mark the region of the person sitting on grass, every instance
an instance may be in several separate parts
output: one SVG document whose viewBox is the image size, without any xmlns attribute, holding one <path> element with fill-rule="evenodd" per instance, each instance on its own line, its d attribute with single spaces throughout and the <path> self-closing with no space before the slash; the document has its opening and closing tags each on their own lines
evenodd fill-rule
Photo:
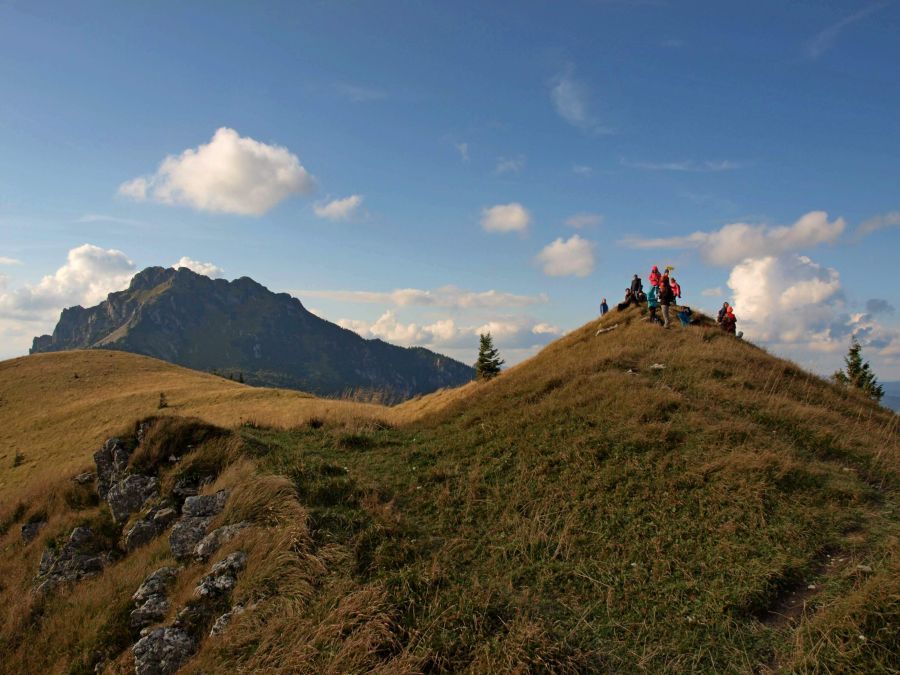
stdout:
<svg viewBox="0 0 900 675">
<path fill-rule="evenodd" d="M 627 288 L 625 294 L 625 300 L 617 305 L 617 310 L 622 311 L 628 308 L 632 303 L 634 299 L 632 292 L 630 288 Z"/>
<path fill-rule="evenodd" d="M 691 307 L 685 306 L 676 314 L 680 322 L 682 327 L 690 326 L 693 320 Z"/>
</svg>

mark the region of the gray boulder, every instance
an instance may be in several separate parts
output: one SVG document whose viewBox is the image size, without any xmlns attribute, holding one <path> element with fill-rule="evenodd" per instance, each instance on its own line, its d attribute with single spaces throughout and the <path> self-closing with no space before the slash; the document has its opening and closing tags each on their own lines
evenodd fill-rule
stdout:
<svg viewBox="0 0 900 675">
<path fill-rule="evenodd" d="M 73 482 L 79 485 L 85 485 L 93 482 L 95 478 L 95 474 L 92 472 L 86 472 L 79 474 L 72 478 Z"/>
<path fill-rule="evenodd" d="M 152 521 L 158 532 L 162 532 L 164 530 L 173 522 L 178 518 L 178 513 L 173 507 L 165 507 L 155 511 L 152 515 Z"/>
<path fill-rule="evenodd" d="M 224 544 L 231 540 L 242 530 L 249 526 L 248 521 L 235 524 L 222 526 L 211 532 L 201 539 L 194 550 L 194 556 L 200 560 L 206 560 L 212 555 Z"/>
<path fill-rule="evenodd" d="M 137 642 L 132 648 L 134 658 L 136 675 L 168 675 L 175 672 L 187 661 L 197 648 L 196 642 L 184 630 L 169 627 L 155 629 Z"/>
<path fill-rule="evenodd" d="M 158 481 L 154 477 L 138 474 L 134 474 L 126 476 L 112 485 L 107 492 L 106 499 L 116 523 L 122 523 L 133 513 L 141 509 L 145 502 L 158 494 Z"/>
<path fill-rule="evenodd" d="M 214 598 L 226 595 L 235 587 L 238 573 L 245 568 L 247 560 L 247 554 L 241 551 L 236 551 L 214 565 L 208 574 L 201 579 L 195 589 L 195 595 L 201 598 Z"/>
<path fill-rule="evenodd" d="M 133 524 L 124 534 L 124 545 L 127 551 L 132 551 L 147 544 L 155 538 L 157 534 L 157 530 L 152 521 L 144 520 L 140 520 Z"/>
<path fill-rule="evenodd" d="M 168 611 L 171 604 L 163 593 L 151 594 L 140 606 L 131 612 L 130 617 L 130 624 L 133 629 L 141 629 L 146 627 L 163 619 Z"/>
<path fill-rule="evenodd" d="M 27 544 L 36 538 L 41 528 L 43 528 L 46 524 L 46 520 L 26 523 L 21 526 L 21 539 L 23 543 Z"/>
<path fill-rule="evenodd" d="M 101 499 L 106 499 L 107 494 L 112 485 L 124 476 L 130 454 L 118 438 L 110 438 L 104 444 L 93 456 L 97 471 L 97 492 Z"/>
<path fill-rule="evenodd" d="M 41 559 L 38 575 L 42 582 L 38 588 L 39 592 L 47 591 L 61 583 L 73 582 L 100 573 L 107 562 L 107 555 L 99 550 L 99 544 L 92 530 L 88 527 L 77 527 L 72 532 L 68 540 L 56 556 L 51 550 L 45 549 Z"/>
<path fill-rule="evenodd" d="M 222 633 L 231 622 L 234 617 L 244 613 L 245 609 L 243 605 L 238 604 L 234 606 L 227 612 L 220 616 L 214 623 L 210 631 L 209 636 L 214 637 Z"/>
<path fill-rule="evenodd" d="M 166 589 L 170 583 L 174 581 L 181 569 L 167 566 L 158 569 L 149 575 L 133 595 L 132 600 L 136 603 L 140 604 L 144 602 L 153 595 L 164 594 Z"/>
<path fill-rule="evenodd" d="M 172 553 L 177 559 L 182 560 L 191 556 L 195 548 L 205 535 L 212 517 L 184 517 L 173 526 L 169 536 L 169 542 Z"/>
<path fill-rule="evenodd" d="M 212 495 L 207 495 L 191 496 L 186 498 L 182 508 L 182 512 L 184 516 L 197 517 L 206 517 L 216 515 L 222 511 L 228 498 L 228 490 L 221 490 Z"/>
</svg>

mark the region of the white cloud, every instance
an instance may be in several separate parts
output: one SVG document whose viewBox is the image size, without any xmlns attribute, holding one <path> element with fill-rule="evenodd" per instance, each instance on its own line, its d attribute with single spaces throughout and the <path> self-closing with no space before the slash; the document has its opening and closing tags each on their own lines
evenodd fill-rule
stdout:
<svg viewBox="0 0 900 675">
<path fill-rule="evenodd" d="M 551 100 L 558 115 L 564 120 L 577 128 L 597 134 L 604 133 L 609 133 L 609 129 L 599 125 L 590 112 L 590 93 L 588 87 L 573 76 L 574 69 L 570 66 L 556 77 L 551 83 L 550 94 Z"/>
<path fill-rule="evenodd" d="M 354 103 L 362 103 L 382 100 L 387 98 L 387 92 L 382 89 L 370 86 L 346 83 L 336 83 L 333 85 L 336 92 L 348 100 Z"/>
<path fill-rule="evenodd" d="M 883 300 L 870 300 L 862 311 L 847 308 L 838 271 L 822 266 L 805 256 L 785 255 L 746 260 L 732 270 L 728 283 L 733 293 L 738 326 L 749 338 L 772 344 L 781 351 L 827 371 L 839 364 L 839 357 L 847 348 L 850 338 L 854 336 L 885 364 L 893 365 L 892 357 L 900 352 L 900 330 L 879 321 L 877 315 L 890 311 L 891 306 Z M 815 354 L 826 356 L 823 362 Z"/>
<path fill-rule="evenodd" d="M 346 220 L 352 217 L 357 211 L 363 200 L 362 195 L 352 195 L 345 198 L 332 200 L 326 203 L 318 203 L 313 206 L 314 212 L 318 217 L 333 220 Z"/>
<path fill-rule="evenodd" d="M 701 296 L 706 297 L 720 297 L 724 296 L 724 290 L 720 287 L 714 287 L 701 290 Z"/>
<path fill-rule="evenodd" d="M 882 9 L 887 6 L 888 2 L 880 2 L 865 7 L 860 10 L 841 19 L 818 33 L 805 43 L 804 48 L 805 54 L 809 60 L 816 60 L 833 47 L 840 33 L 849 26 Z"/>
<path fill-rule="evenodd" d="M 89 213 L 81 216 L 74 222 L 81 223 L 109 223 L 118 224 L 136 227 L 145 225 L 146 223 L 136 220 L 103 214 Z"/>
<path fill-rule="evenodd" d="M 629 161 L 622 158 L 621 163 L 625 167 L 655 171 L 696 172 L 716 172 L 732 170 L 741 168 L 741 163 L 731 160 L 687 160 L 666 162 Z"/>
<path fill-rule="evenodd" d="M 503 316 L 486 322 L 461 324 L 452 318 L 441 319 L 424 325 L 413 322 L 405 323 L 400 321 L 393 310 L 387 310 L 374 322 L 350 319 L 342 319 L 337 322 L 340 326 L 353 331 L 367 339 L 377 338 L 404 346 L 418 345 L 438 350 L 461 348 L 477 349 L 478 334 L 490 332 L 498 347 L 522 349 L 545 344 L 563 333 L 561 328 L 524 316 Z"/>
<path fill-rule="evenodd" d="M 557 112 L 564 120 L 573 125 L 583 128 L 589 124 L 587 96 L 588 96 L 586 87 L 572 77 L 570 73 L 565 73 L 558 76 L 551 89 L 551 98 Z"/>
<path fill-rule="evenodd" d="M 580 237 L 577 233 L 567 240 L 559 238 L 543 248 L 536 258 L 543 268 L 544 273 L 549 276 L 565 276 L 572 275 L 580 277 L 586 277 L 592 272 L 594 264 L 593 243 Z"/>
<path fill-rule="evenodd" d="M 513 158 L 508 158 L 502 157 L 498 158 L 495 168 L 495 173 L 499 174 L 512 173 L 517 173 L 524 169 L 526 163 L 526 159 L 524 155 L 519 155 Z"/>
<path fill-rule="evenodd" d="M 295 296 L 304 299 L 308 297 L 324 298 L 345 302 L 362 303 L 388 304 L 400 307 L 415 306 L 435 307 L 459 309 L 476 309 L 510 307 L 521 307 L 538 304 L 545 304 L 549 300 L 546 294 L 532 295 L 521 295 L 493 290 L 483 291 L 472 291 L 449 285 L 430 290 L 413 288 L 397 289 L 387 292 L 343 290 L 303 290 L 291 291 Z"/>
<path fill-rule="evenodd" d="M 469 149 L 469 144 L 465 142 L 454 144 L 457 151 L 464 162 L 468 162 L 470 160 Z"/>
<path fill-rule="evenodd" d="M 223 276 L 224 270 L 213 263 L 194 260 L 184 255 L 179 261 L 171 266 L 176 269 L 187 268 L 199 274 L 212 278 L 218 278 Z"/>
<path fill-rule="evenodd" d="M 525 232 L 531 221 L 531 214 L 520 203 L 515 202 L 507 204 L 495 206 L 483 209 L 482 214 L 481 225 L 485 231 L 502 233 L 511 232 Z"/>
<path fill-rule="evenodd" d="M 537 323 L 531 330 L 534 335 L 561 335 L 563 331 L 560 328 L 548 323 Z"/>
<path fill-rule="evenodd" d="M 876 231 L 883 229 L 900 226 L 900 211 L 895 211 L 884 214 L 880 214 L 868 219 L 861 224 L 855 232 L 858 238 L 871 234 Z"/>
<path fill-rule="evenodd" d="M 602 216 L 598 214 L 586 212 L 581 212 L 573 215 L 566 219 L 565 224 L 570 227 L 577 229 L 599 226 L 602 222 Z"/>
<path fill-rule="evenodd" d="M 121 184 L 118 189 L 118 194 L 122 196 L 130 198 L 136 201 L 143 201 L 147 199 L 150 186 L 150 182 L 147 178 L 141 177 L 137 177 Z"/>
<path fill-rule="evenodd" d="M 577 164 L 572 167 L 573 173 L 583 176 L 590 176 L 593 172 L 593 167 L 586 165 L 581 165 Z"/>
<path fill-rule="evenodd" d="M 298 158 L 284 147 L 266 144 L 247 137 L 242 137 L 233 129 L 222 127 L 216 131 L 210 142 L 193 149 L 187 149 L 179 155 L 166 157 L 155 174 L 130 180 L 119 186 L 119 194 L 137 200 L 151 199 L 168 205 L 186 205 L 199 210 L 246 215 L 262 215 L 293 193 L 309 194 L 314 190 L 314 179 L 299 162 Z"/>
<path fill-rule="evenodd" d="M 10 266 L 15 265 L 20 265 L 22 264 L 21 260 L 15 258 L 4 256 L 0 256 L 0 265 L 6 265 Z"/>
<path fill-rule="evenodd" d="M 776 255 L 828 243 L 834 243 L 843 232 L 846 224 L 842 217 L 829 222 L 827 212 L 814 211 L 806 214 L 789 226 L 775 227 L 742 223 L 727 224 L 717 231 L 709 232 L 698 231 L 689 235 L 652 239 L 629 238 L 622 241 L 624 245 L 638 249 L 661 248 L 698 248 L 707 262 L 716 265 L 731 265 L 745 259 Z"/>
<path fill-rule="evenodd" d="M 37 284 L 23 286 L 0 295 L 0 318 L 54 318 L 62 308 L 80 304 L 86 306 L 93 305 L 104 299 L 108 293 L 125 288 L 136 271 L 134 264 L 123 252 L 112 249 L 103 249 L 88 243 L 69 250 L 66 263 L 53 274 L 44 276 Z"/>
<path fill-rule="evenodd" d="M 840 277 L 836 270 L 821 266 L 805 256 L 789 255 L 779 257 L 771 256 L 746 260 L 734 267 L 727 282 L 733 294 L 735 311 L 748 337 L 775 343 L 824 343 L 832 340 L 831 329 L 839 308 L 843 306 Z"/>
</svg>

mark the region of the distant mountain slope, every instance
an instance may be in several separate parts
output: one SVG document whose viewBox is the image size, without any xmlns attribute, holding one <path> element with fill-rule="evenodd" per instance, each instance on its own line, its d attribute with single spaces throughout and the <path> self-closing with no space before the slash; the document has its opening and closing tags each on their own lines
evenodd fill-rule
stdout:
<svg viewBox="0 0 900 675">
<path fill-rule="evenodd" d="M 209 278 L 185 269 L 150 267 L 136 275 L 127 290 L 110 294 L 106 300 L 93 308 L 73 307 L 64 310 L 53 334 L 35 337 L 31 353 L 97 348 L 115 349 L 151 356 L 194 369 L 242 374 L 246 383 L 297 389 L 323 395 L 333 395 L 359 388 L 383 390 L 394 398 L 405 398 L 468 382 L 474 376 L 472 367 L 422 348 L 402 348 L 377 340 L 368 340 L 308 312 L 299 301 L 285 293 L 273 293 L 247 276 L 231 281 Z"/>
<path fill-rule="evenodd" d="M 900 413 L 900 381 L 890 381 L 888 382 L 880 382 L 881 385 L 884 391 L 884 396 L 881 402 L 883 406 Z"/>
</svg>

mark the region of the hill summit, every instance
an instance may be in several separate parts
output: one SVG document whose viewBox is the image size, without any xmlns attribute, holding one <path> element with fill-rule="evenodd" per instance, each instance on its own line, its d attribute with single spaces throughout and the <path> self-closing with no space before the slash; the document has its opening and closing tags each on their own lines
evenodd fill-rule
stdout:
<svg viewBox="0 0 900 675">
<path fill-rule="evenodd" d="M 31 353 L 97 348 L 114 349 L 146 355 L 198 370 L 240 374 L 247 383 L 298 389 L 321 395 L 335 395 L 359 388 L 385 391 L 391 399 L 404 398 L 467 382 L 474 376 L 472 367 L 422 348 L 400 348 L 377 339 L 367 340 L 307 311 L 299 300 L 286 293 L 274 293 L 246 276 L 234 280 L 212 279 L 184 268 L 149 267 L 136 275 L 127 290 L 110 294 L 105 301 L 90 309 L 79 306 L 64 309 L 53 334 L 34 338 Z"/>
</svg>

